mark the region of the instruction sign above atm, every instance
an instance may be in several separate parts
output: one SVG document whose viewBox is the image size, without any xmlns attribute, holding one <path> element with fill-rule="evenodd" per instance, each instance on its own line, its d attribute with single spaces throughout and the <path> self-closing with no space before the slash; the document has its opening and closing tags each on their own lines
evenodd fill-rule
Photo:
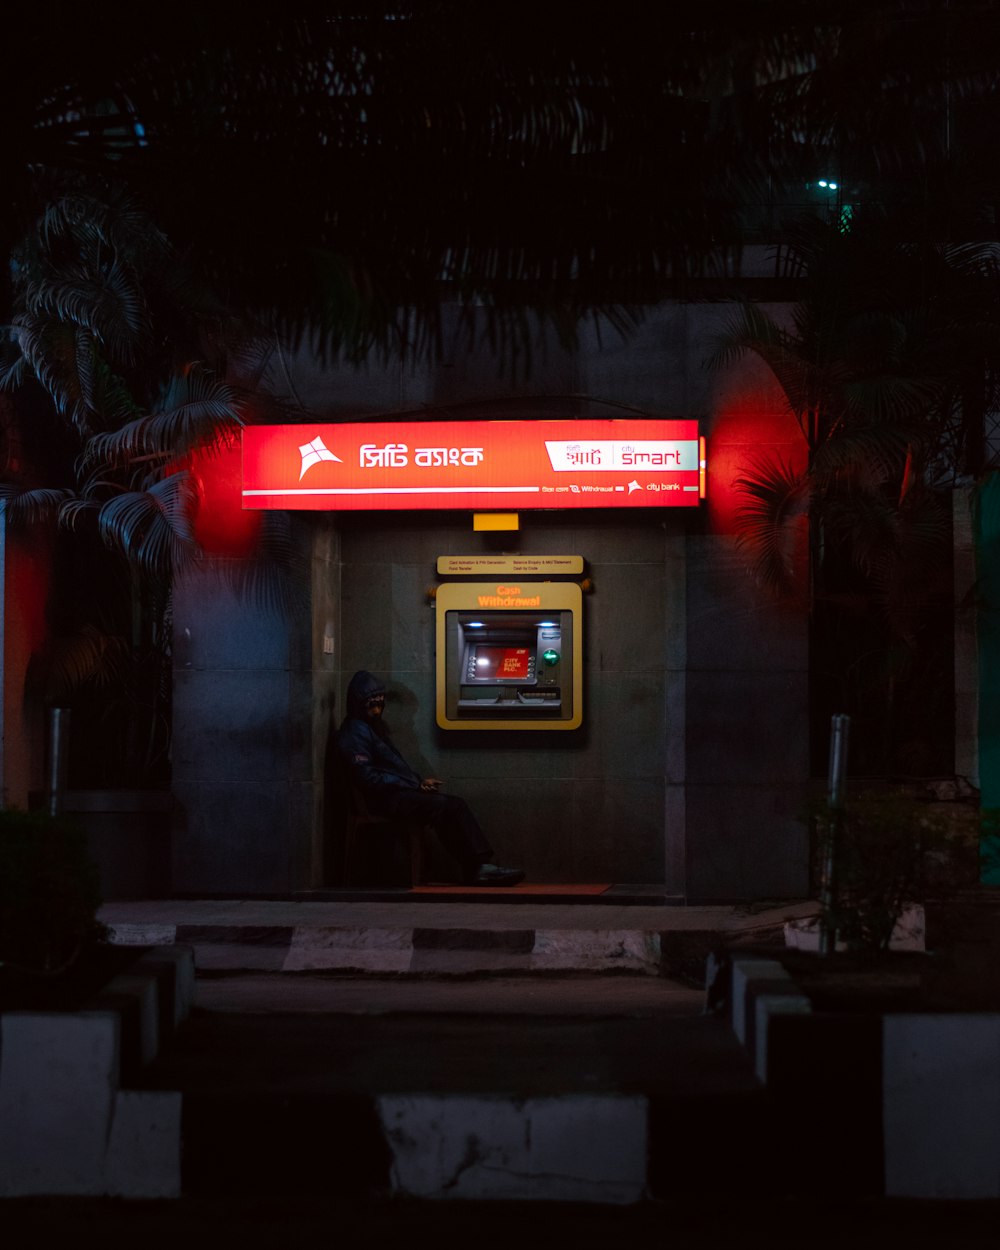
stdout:
<svg viewBox="0 0 1000 1250">
<path fill-rule="evenodd" d="M 374 510 L 696 506 L 704 495 L 705 455 L 696 420 L 642 420 L 623 420 L 344 423 L 249 426 L 243 430 L 243 507 L 253 509 Z"/>
<path fill-rule="evenodd" d="M 477 555 L 440 555 L 437 560 L 437 572 L 442 575 L 451 576 L 475 575 L 480 577 L 501 576 L 526 576 L 581 575 L 584 570 L 584 558 L 578 555 L 548 556 L 522 555 Z"/>
</svg>

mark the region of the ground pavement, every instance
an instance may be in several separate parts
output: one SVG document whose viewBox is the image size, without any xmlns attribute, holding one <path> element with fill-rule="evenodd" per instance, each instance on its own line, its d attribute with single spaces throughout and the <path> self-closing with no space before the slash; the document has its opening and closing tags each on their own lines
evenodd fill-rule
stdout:
<svg viewBox="0 0 1000 1250">
<path fill-rule="evenodd" d="M 191 943 L 198 963 L 194 1010 L 175 1040 L 143 1077 L 149 1087 L 183 1090 L 185 1193 L 175 1202 L 22 1199 L 3 1203 L 5 1229 L 100 1236 L 107 1245 L 230 1236 L 255 1244 L 279 1244 L 313 1235 L 366 1246 L 406 1237 L 431 1237 L 443 1244 L 507 1245 L 513 1237 L 605 1246 L 611 1239 L 702 1246 L 739 1238 L 742 1243 L 880 1244 L 902 1233 L 912 1244 L 987 1245 L 1000 1217 L 996 1203 L 902 1202 L 837 1191 L 836 1175 L 821 1167 L 803 1192 L 811 1152 L 825 1130 L 806 1105 L 777 1121 L 747 1057 L 724 1020 L 709 1011 L 697 977 L 699 960 L 715 943 L 755 945 L 776 939 L 786 919 L 815 913 L 809 902 L 754 908 L 694 908 L 606 902 L 571 903 L 383 899 L 161 900 L 109 904 L 101 915 L 119 939 L 137 944 Z M 399 1190 L 371 1109 L 377 1099 L 410 1101 L 414 1097 L 463 1100 L 462 1116 L 481 1114 L 482 1099 L 520 1108 L 580 1099 L 576 1131 L 592 1135 L 602 1107 L 644 1101 L 648 1144 L 641 1193 L 626 1201 L 596 1191 L 581 1198 L 430 1200 Z M 454 1164 L 455 1193 L 469 1178 L 490 1184 L 490 1160 L 473 1149 Z"/>
</svg>

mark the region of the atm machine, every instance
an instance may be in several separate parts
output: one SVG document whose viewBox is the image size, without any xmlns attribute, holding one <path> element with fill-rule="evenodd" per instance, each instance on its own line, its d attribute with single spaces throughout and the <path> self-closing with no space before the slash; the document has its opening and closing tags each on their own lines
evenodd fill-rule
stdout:
<svg viewBox="0 0 1000 1250">
<path fill-rule="evenodd" d="M 562 731 L 577 729 L 582 723 L 582 590 L 577 583 L 507 579 L 502 582 L 449 582 L 438 587 L 436 595 L 437 657 L 437 725 L 444 730 Z"/>
</svg>

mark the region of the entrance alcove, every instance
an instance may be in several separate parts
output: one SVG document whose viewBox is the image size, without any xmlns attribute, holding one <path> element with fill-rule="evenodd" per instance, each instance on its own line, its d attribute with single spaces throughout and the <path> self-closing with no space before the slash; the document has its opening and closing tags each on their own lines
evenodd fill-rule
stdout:
<svg viewBox="0 0 1000 1250">
<path fill-rule="evenodd" d="M 525 515 L 518 533 L 509 537 L 519 555 L 582 554 L 593 590 L 583 597 L 583 726 L 569 732 L 440 731 L 435 724 L 435 620 L 432 594 L 438 555 L 482 554 L 483 542 L 466 514 L 358 514 L 340 516 L 341 641 L 336 678 L 341 698 L 353 672 L 364 667 L 386 679 L 390 688 L 386 716 L 401 751 L 421 772 L 445 778 L 448 787 L 471 803 L 503 861 L 523 865 L 532 880 L 552 883 L 614 881 L 663 886 L 666 880 L 665 808 L 667 779 L 664 762 L 679 749 L 670 736 L 683 729 L 683 706 L 670 686 L 684 665 L 673 652 L 683 634 L 680 619 L 670 628 L 670 604 L 683 608 L 683 587 L 670 584 L 684 569 L 666 556 L 671 545 L 683 541 L 685 523 L 647 511 L 641 516 L 583 519 L 556 512 Z"/>
<path fill-rule="evenodd" d="M 435 727 L 434 589 L 438 555 L 474 553 L 477 539 L 465 514 L 316 514 L 292 521 L 302 554 L 301 604 L 286 616 L 254 607 L 208 571 L 179 585 L 175 608 L 174 893 L 281 894 L 331 885 L 336 860 L 327 843 L 335 831 L 328 784 L 330 736 L 343 715 L 346 684 L 359 667 L 378 673 L 389 682 L 388 720 L 406 757 L 471 802 L 504 861 L 519 863 L 537 883 L 607 882 L 654 886 L 687 900 L 801 897 L 806 887 L 806 833 L 797 813 L 807 765 L 805 651 L 802 622 L 767 609 L 749 584 L 731 537 L 705 533 L 702 518 L 648 509 L 623 515 L 537 513 L 517 537 L 519 553 L 583 555 L 592 590 L 584 596 L 584 715 L 582 728 L 561 734 L 444 733 Z"/>
<path fill-rule="evenodd" d="M 693 304 L 659 306 L 628 343 L 583 334 L 576 351 L 539 364 L 529 383 L 498 382 L 496 367 L 459 356 L 450 365 L 320 370 L 286 358 L 297 407 L 322 421 L 385 419 L 402 411 L 442 420 L 460 398 L 475 419 L 619 415 L 614 405 L 557 404 L 558 396 L 611 394 L 619 409 L 650 416 L 696 416 L 709 442 L 709 498 L 700 508 L 525 510 L 511 544 L 519 554 L 582 555 L 592 590 L 584 596 L 583 724 L 568 733 L 441 732 L 435 725 L 434 589 L 437 557 L 495 550 L 496 537 L 473 533 L 469 511 L 289 513 L 301 553 L 301 606 L 284 618 L 250 606 L 203 572 L 179 587 L 175 607 L 175 764 L 174 890 L 180 893 L 287 894 L 336 883 L 336 796 L 328 785 L 330 737 L 342 717 L 347 681 L 361 667 L 380 674 L 389 684 L 388 720 L 404 755 L 467 799 L 480 816 L 503 861 L 522 865 L 533 882 L 645 884 L 686 901 L 803 897 L 808 887 L 807 829 L 797 818 L 808 773 L 808 660 L 805 618 L 771 603 L 750 580 L 734 535 L 732 482 L 746 462 L 766 448 L 788 456 L 797 436 L 793 422 L 761 368 L 741 367 L 734 380 L 709 379 L 699 366 L 726 310 Z"/>
</svg>

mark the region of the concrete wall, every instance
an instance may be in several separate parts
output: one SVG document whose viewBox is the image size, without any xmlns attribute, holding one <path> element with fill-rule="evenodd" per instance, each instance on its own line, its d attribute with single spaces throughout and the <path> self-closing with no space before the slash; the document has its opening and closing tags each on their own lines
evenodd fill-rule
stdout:
<svg viewBox="0 0 1000 1250">
<path fill-rule="evenodd" d="M 295 587 L 299 592 L 287 612 L 268 606 L 239 591 L 240 562 L 216 560 L 177 581 L 174 606 L 174 707 L 173 786 L 178 805 L 173 842 L 173 892 L 178 893 L 279 893 L 322 883 L 324 745 L 331 707 L 332 655 L 324 651 L 323 638 L 333 635 L 338 542 L 326 517 L 296 519 L 292 531 L 301 556 Z"/>
<path fill-rule="evenodd" d="M 704 427 L 709 443 L 709 482 L 701 532 L 687 541 L 687 713 L 685 793 L 687 841 L 686 877 L 688 898 L 805 897 L 808 886 L 808 844 L 800 816 L 809 769 L 808 646 L 805 523 L 800 524 L 788 554 L 798 576 L 784 599 L 777 600 L 754 583 L 747 570 L 747 558 L 737 542 L 737 515 L 741 502 L 733 481 L 763 456 L 800 464 L 806 453 L 798 428 L 769 372 L 752 357 L 721 372 L 696 367 L 730 313 L 724 304 L 688 308 L 688 355 L 697 381 L 690 388 L 704 397 Z M 780 306 L 766 309 L 778 319 L 787 311 Z"/>
<path fill-rule="evenodd" d="M 541 334 L 529 369 L 504 370 L 490 353 L 455 343 L 442 364 L 322 368 L 306 355 L 273 357 L 268 384 L 320 420 L 348 419 L 414 408 L 432 416 L 697 416 L 710 440 L 709 503 L 698 510 L 525 512 L 507 548 L 528 554 L 580 554 L 595 584 L 585 601 L 585 722 L 578 734 L 443 734 L 434 727 L 434 612 L 429 596 L 438 555 L 485 551 L 491 540 L 473 532 L 468 513 L 315 515 L 298 521 L 313 561 L 308 607 L 280 625 L 253 616 L 229 596 L 191 587 L 178 593 L 175 782 L 188 826 L 178 832 L 175 890 L 237 892 L 297 889 L 316 882 L 330 810 L 321 818 L 318 771 L 352 671 L 363 666 L 390 682 L 388 718 L 405 753 L 475 805 L 503 861 L 522 864 L 536 882 L 602 881 L 660 885 L 687 899 L 799 897 L 807 890 L 806 829 L 797 819 L 808 771 L 806 619 L 800 605 L 775 605 L 751 584 L 736 542 L 734 476 L 765 451 L 800 455 L 795 427 L 769 374 L 751 363 L 714 375 L 702 367 L 727 314 L 726 304 L 659 306 L 626 342 L 606 326 L 590 327 L 572 352 Z"/>
</svg>

